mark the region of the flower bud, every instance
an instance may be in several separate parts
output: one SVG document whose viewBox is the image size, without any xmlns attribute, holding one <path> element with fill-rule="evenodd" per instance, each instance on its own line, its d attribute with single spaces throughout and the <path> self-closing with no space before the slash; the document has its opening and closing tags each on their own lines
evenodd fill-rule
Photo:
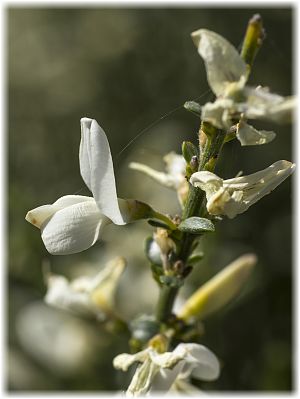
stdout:
<svg viewBox="0 0 300 399">
<path fill-rule="evenodd" d="M 240 257 L 234 261 L 197 290 L 186 302 L 178 313 L 178 317 L 187 320 L 192 317 L 203 319 L 208 315 L 220 309 L 236 296 L 248 278 L 253 268 L 257 261 L 257 257 L 253 254 L 247 254 Z"/>
</svg>

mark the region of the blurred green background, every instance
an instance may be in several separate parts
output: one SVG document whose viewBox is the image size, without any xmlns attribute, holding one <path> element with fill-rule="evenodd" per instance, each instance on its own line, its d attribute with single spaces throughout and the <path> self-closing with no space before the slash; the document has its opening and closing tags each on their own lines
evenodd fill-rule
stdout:
<svg viewBox="0 0 300 399">
<path fill-rule="evenodd" d="M 172 150 L 180 152 L 182 139 L 196 140 L 199 120 L 180 106 L 186 101 L 198 98 L 202 104 L 214 97 L 208 90 L 204 65 L 190 38 L 190 33 L 200 27 L 215 31 L 240 48 L 248 19 L 256 12 L 262 15 L 267 36 L 256 60 L 250 84 L 261 84 L 282 95 L 292 94 L 293 50 L 293 10 L 289 8 L 83 8 L 24 8 L 11 6 L 6 9 L 7 25 L 7 52 L 9 175 L 9 232 L 7 389 L 14 391 L 107 391 L 123 389 L 129 377 L 112 369 L 112 358 L 118 353 L 128 351 L 126 339 L 106 332 L 102 328 L 46 306 L 43 302 L 45 288 L 41 266 L 47 261 L 53 271 L 71 278 L 87 273 L 94 274 L 108 260 L 118 255 L 126 256 L 129 264 L 117 294 L 118 310 L 128 319 L 143 312 L 152 313 L 158 293 L 143 255 L 143 239 L 152 233 L 151 227 L 141 222 L 126 227 L 110 226 L 104 232 L 104 241 L 85 252 L 69 256 L 50 256 L 45 249 L 38 230 L 24 220 L 27 211 L 37 206 L 53 202 L 62 195 L 77 194 L 90 195 L 79 174 L 78 149 L 80 138 L 79 119 L 84 116 L 95 118 L 107 133 L 113 154 L 119 196 L 144 200 L 159 210 L 177 213 L 179 209 L 175 193 L 161 187 L 137 172 L 128 170 L 129 161 L 145 162 L 158 169 L 163 169 L 162 156 Z M 206 255 L 200 267 L 192 273 L 183 291 L 186 296 L 238 255 L 250 251 L 257 252 L 259 262 L 243 294 L 221 312 L 209 318 L 205 324 L 206 333 L 202 342 L 217 354 L 224 366 L 219 381 L 199 385 L 205 390 L 230 391 L 288 391 L 293 389 L 293 347 L 291 183 L 289 179 L 245 213 L 232 220 L 225 220 L 218 225 L 218 232 L 204 241 Z M 234 176 L 241 170 L 246 174 L 262 169 L 279 159 L 292 160 L 292 127 L 258 123 L 257 127 L 276 131 L 277 139 L 266 146 L 242 148 L 237 141 L 227 145 L 217 170 L 225 179 Z M 147 127 L 146 131 L 122 153 L 118 155 L 127 143 Z"/>
</svg>

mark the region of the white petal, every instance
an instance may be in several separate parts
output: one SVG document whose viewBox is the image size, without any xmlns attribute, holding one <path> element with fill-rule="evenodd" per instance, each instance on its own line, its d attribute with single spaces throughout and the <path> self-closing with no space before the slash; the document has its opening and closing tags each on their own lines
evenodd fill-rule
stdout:
<svg viewBox="0 0 300 399">
<path fill-rule="evenodd" d="M 116 190 L 114 171 L 112 159 L 109 144 L 106 135 L 95 119 L 81 118 L 81 140 L 79 153 L 81 174 L 86 184 L 91 191 L 101 213 L 102 213 L 118 225 L 126 224 L 122 216 L 119 208 Z"/>
<path fill-rule="evenodd" d="M 124 353 L 116 356 L 113 360 L 113 365 L 116 369 L 120 369 L 124 371 L 127 371 L 130 366 L 136 362 L 144 362 L 148 357 L 149 349 L 145 349 L 145 350 L 138 352 L 134 354 L 130 354 Z"/>
<path fill-rule="evenodd" d="M 268 92 L 270 91 L 266 88 L 260 87 L 256 88 L 246 87 L 244 91 L 247 98 L 247 105 L 245 109 L 245 116 L 250 119 L 263 119 L 268 120 L 279 123 L 291 122 L 293 118 L 293 113 L 296 108 L 297 102 L 295 97 L 283 97 L 279 95 Z"/>
<path fill-rule="evenodd" d="M 185 176 L 186 170 L 186 162 L 182 155 L 176 154 L 176 153 L 172 151 L 164 156 L 163 159 L 166 164 L 166 169 L 169 174 L 175 177 L 177 177 L 181 178 Z"/>
<path fill-rule="evenodd" d="M 139 364 L 137 368 L 129 386 L 126 392 L 126 396 L 133 397 L 145 395 L 150 391 L 152 385 L 153 379 L 154 381 L 156 375 L 159 371 L 159 367 L 154 364 L 150 359 L 146 359 L 142 364 Z"/>
<path fill-rule="evenodd" d="M 252 126 L 242 121 L 237 125 L 237 137 L 240 142 L 242 146 L 255 145 L 260 145 L 268 143 L 272 141 L 276 136 L 276 134 L 272 131 L 264 131 L 266 130 L 259 131 L 257 130 Z"/>
<path fill-rule="evenodd" d="M 100 213 L 95 201 L 93 200 L 94 199 L 78 203 L 59 210 L 41 226 L 42 238 L 46 248 L 52 255 L 63 255 L 75 253 L 83 251 L 94 245 L 99 236 L 101 228 L 110 222 L 107 218 Z"/>
<path fill-rule="evenodd" d="M 150 391 L 151 393 L 160 392 L 165 393 L 169 390 L 176 380 L 184 364 L 184 362 L 182 359 L 176 366 L 171 369 L 163 368 L 165 369 L 160 369 L 153 380 Z"/>
<path fill-rule="evenodd" d="M 224 188 L 231 190 L 239 191 L 243 191 L 244 197 L 247 202 L 250 202 L 249 206 L 256 202 L 264 196 L 268 194 L 273 190 L 289 176 L 295 169 L 295 164 L 285 160 L 281 160 L 274 163 L 265 169 L 247 176 L 243 176 L 231 179 L 224 180 Z"/>
<path fill-rule="evenodd" d="M 45 298 L 45 302 L 50 305 L 61 309 L 73 312 L 77 314 L 85 316 L 97 315 L 99 317 L 104 318 L 104 313 L 91 302 L 90 298 L 88 293 L 84 292 L 78 292 L 73 288 L 65 277 L 56 275 L 51 275 L 48 280 L 48 287 L 47 292 Z"/>
<path fill-rule="evenodd" d="M 176 180 L 172 175 L 157 171 L 144 164 L 139 163 L 135 162 L 132 162 L 129 164 L 129 168 L 139 171 L 144 173 L 156 181 L 164 186 L 171 188 L 176 188 Z"/>
<path fill-rule="evenodd" d="M 113 308 L 115 291 L 118 285 L 119 280 L 126 266 L 126 262 L 124 258 L 118 257 L 107 264 L 103 270 L 96 276 L 92 279 L 91 284 L 89 288 L 89 292 L 91 293 L 91 300 L 98 306 L 104 309 L 109 309 Z"/>
<path fill-rule="evenodd" d="M 28 211 L 25 218 L 28 222 L 39 228 L 41 228 L 42 224 L 52 216 L 58 210 L 52 205 L 43 205 L 32 210 Z"/>
<path fill-rule="evenodd" d="M 89 201 L 93 201 L 93 198 L 85 196 L 71 195 L 60 197 L 57 201 L 50 205 L 44 205 L 36 208 L 28 212 L 25 218 L 27 221 L 39 228 L 41 228 L 42 224 L 52 216 L 59 210 L 71 205 L 82 202 Z"/>
<path fill-rule="evenodd" d="M 223 179 L 222 179 L 213 173 L 212 172 L 204 171 L 199 171 L 201 172 L 196 172 L 192 175 L 190 179 L 190 183 L 194 186 L 197 187 L 206 192 L 207 196 L 208 197 L 209 197 L 214 194 L 222 187 L 223 183 Z"/>
<path fill-rule="evenodd" d="M 207 348 L 205 346 L 193 343 L 187 344 L 179 344 L 175 350 L 179 352 L 184 351 L 189 355 L 186 358 L 186 362 L 181 372 L 181 376 L 185 375 L 185 378 L 191 373 L 193 377 L 202 380 L 210 381 L 214 380 L 218 378 L 220 373 L 220 365 L 218 360 L 216 356 Z"/>
<path fill-rule="evenodd" d="M 217 96 L 224 95 L 231 82 L 241 82 L 241 87 L 246 81 L 248 69 L 245 63 L 240 56 L 235 48 L 225 39 L 221 36 L 212 31 L 201 29 L 192 33 L 192 38 L 199 52 L 205 63 L 208 81 L 211 88 Z"/>
<path fill-rule="evenodd" d="M 218 98 L 214 103 L 209 102 L 204 105 L 201 110 L 201 120 L 208 122 L 214 126 L 220 129 L 229 129 L 231 124 L 231 113 L 235 114 L 236 108 L 234 102 L 230 99 L 222 98 Z"/>
</svg>

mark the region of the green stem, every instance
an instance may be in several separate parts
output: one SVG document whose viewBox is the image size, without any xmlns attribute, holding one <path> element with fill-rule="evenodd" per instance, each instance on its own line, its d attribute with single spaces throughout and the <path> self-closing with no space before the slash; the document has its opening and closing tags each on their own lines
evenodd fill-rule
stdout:
<svg viewBox="0 0 300 399">
<path fill-rule="evenodd" d="M 161 322 L 165 322 L 168 318 L 172 312 L 173 305 L 179 288 L 167 285 L 163 285 L 160 291 L 159 298 L 156 310 L 156 317 L 157 321 Z"/>
<path fill-rule="evenodd" d="M 210 126 L 210 132 L 212 133 L 209 139 L 207 139 L 200 161 L 199 170 L 208 170 L 213 171 L 219 154 L 223 144 L 226 133 L 225 131 L 219 130 Z M 157 308 L 156 317 L 158 321 L 162 322 L 167 320 L 171 313 L 176 296 L 179 288 L 165 285 L 161 287 Z M 190 186 L 189 194 L 183 214 L 183 219 L 199 214 L 203 200 L 205 200 L 205 196 L 204 192 L 197 188 Z M 193 243 L 195 236 L 188 234 L 183 234 L 178 258 L 185 263 L 190 253 L 190 249 Z M 204 132 L 207 127 L 203 122 L 201 127 Z"/>
<path fill-rule="evenodd" d="M 213 171 L 214 169 L 220 152 L 226 135 L 225 131 L 217 129 L 206 123 L 202 123 L 201 130 L 205 133 L 209 127 L 210 131 L 210 137 L 206 141 L 204 148 L 202 152 L 200 161 L 198 171 L 206 170 Z M 190 217 L 198 214 L 197 210 L 199 210 L 202 202 L 205 197 L 205 193 L 201 190 L 190 185 L 190 188 L 185 208 L 184 207 L 182 218 L 183 220 Z"/>
</svg>

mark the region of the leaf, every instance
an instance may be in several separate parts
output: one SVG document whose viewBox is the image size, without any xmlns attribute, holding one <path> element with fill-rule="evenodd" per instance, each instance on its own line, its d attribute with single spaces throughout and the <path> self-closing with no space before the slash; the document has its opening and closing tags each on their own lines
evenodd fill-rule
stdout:
<svg viewBox="0 0 300 399">
<path fill-rule="evenodd" d="M 201 105 L 194 101 L 188 101 L 184 103 L 184 108 L 189 111 L 193 113 L 198 116 L 201 116 Z"/>
<path fill-rule="evenodd" d="M 189 258 L 188 257 L 187 264 L 192 265 L 196 264 L 202 260 L 204 256 L 204 253 L 202 252 L 200 252 L 198 253 L 192 254 Z"/>
<path fill-rule="evenodd" d="M 165 223 L 164 222 L 151 219 L 149 220 L 148 221 L 148 222 L 151 226 L 156 227 L 163 228 L 169 230 L 170 230 L 170 226 Z"/>
<path fill-rule="evenodd" d="M 193 217 L 186 219 L 183 222 L 182 221 L 178 227 L 179 230 L 186 233 L 195 234 L 201 234 L 207 232 L 214 232 L 215 230 L 214 224 L 208 219 L 204 218 L 196 217 Z"/>
</svg>

